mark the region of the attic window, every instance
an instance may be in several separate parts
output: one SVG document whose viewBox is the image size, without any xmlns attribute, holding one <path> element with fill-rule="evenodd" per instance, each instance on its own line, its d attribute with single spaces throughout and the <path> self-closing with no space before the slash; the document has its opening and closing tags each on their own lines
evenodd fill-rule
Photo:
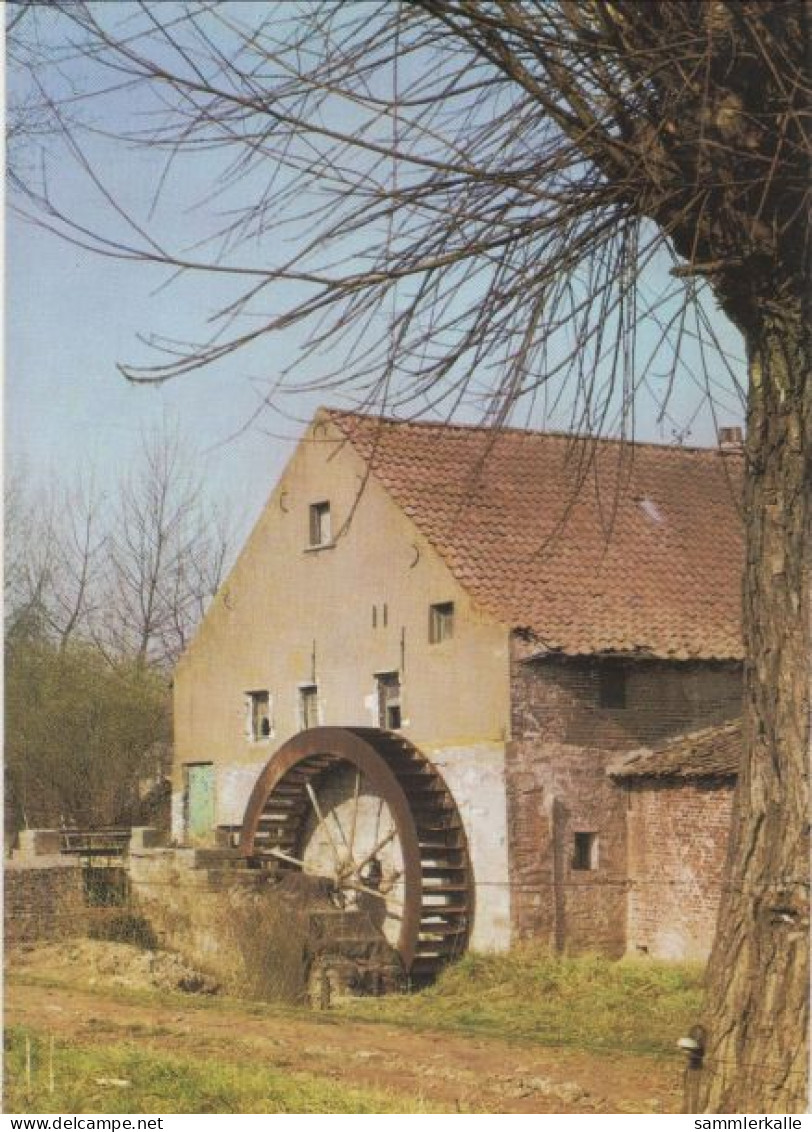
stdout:
<svg viewBox="0 0 812 1132">
<path fill-rule="evenodd" d="M 598 672 L 599 688 L 599 704 L 600 708 L 621 709 L 627 707 L 627 673 L 625 669 L 609 665 L 600 667 Z"/>
<path fill-rule="evenodd" d="M 331 541 L 331 518 L 329 501 L 322 501 L 309 506 L 309 546 L 316 547 L 330 545 Z"/>
<path fill-rule="evenodd" d="M 429 643 L 437 643 L 449 639 L 453 636 L 454 624 L 454 602 L 445 602 L 431 605 L 429 619 Z"/>
<path fill-rule="evenodd" d="M 251 741 L 258 742 L 271 736 L 270 697 L 268 690 L 260 690 L 247 693 L 247 731 Z"/>
<path fill-rule="evenodd" d="M 598 857 L 598 838 L 596 832 L 576 832 L 574 835 L 572 869 L 579 871 L 592 871 L 597 869 Z"/>
</svg>

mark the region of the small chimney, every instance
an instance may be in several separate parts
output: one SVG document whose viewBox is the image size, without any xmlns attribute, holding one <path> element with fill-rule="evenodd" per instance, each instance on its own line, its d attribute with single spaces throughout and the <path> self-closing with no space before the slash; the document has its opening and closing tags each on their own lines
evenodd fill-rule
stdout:
<svg viewBox="0 0 812 1132">
<path fill-rule="evenodd" d="M 718 431 L 718 444 L 720 449 L 724 451 L 741 451 L 743 447 L 743 430 L 741 426 L 721 426 Z"/>
</svg>

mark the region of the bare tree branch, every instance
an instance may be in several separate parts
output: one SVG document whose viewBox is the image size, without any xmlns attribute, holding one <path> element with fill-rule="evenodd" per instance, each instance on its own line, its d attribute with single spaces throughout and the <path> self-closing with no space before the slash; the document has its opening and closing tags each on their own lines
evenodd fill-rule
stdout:
<svg viewBox="0 0 812 1132">
<path fill-rule="evenodd" d="M 748 365 L 745 517 L 748 543 L 744 595 L 746 753 L 737 796 L 727 885 L 709 977 L 708 1042 L 693 1111 L 800 1111 L 806 1104 L 808 989 L 808 883 L 787 885 L 783 878 L 807 877 L 812 484 L 812 378 L 810 374 L 810 7 L 804 0 L 359 0 L 299 5 L 180 4 L 165 17 L 155 4 L 59 5 L 60 33 L 45 36 L 34 5 L 10 49 L 20 88 L 19 134 L 61 146 L 83 173 L 97 210 L 91 223 L 67 209 L 45 163 L 16 162 L 12 180 L 22 214 L 81 247 L 163 268 L 171 281 L 206 271 L 228 289 L 197 342 L 150 339 L 159 361 L 120 366 L 133 381 L 164 381 L 248 350 L 272 335 L 298 327 L 305 346 L 269 392 L 335 390 L 380 410 L 445 413 L 472 405 L 496 427 L 540 403 L 568 404 L 576 430 L 630 432 L 641 392 L 652 391 L 666 420 L 677 384 L 697 381 L 712 405 L 725 364 L 707 307 L 715 301 L 744 336 Z M 153 493 L 130 492 L 115 546 L 124 635 L 145 659 L 184 636 L 185 616 L 177 601 L 194 500 L 157 491 L 163 472 L 153 467 Z M 124 144 L 164 155 L 144 216 L 114 193 L 92 159 L 93 140 L 116 134 Z M 162 219 L 173 179 L 183 176 L 184 205 L 197 209 L 198 227 L 186 243 Z M 107 96 L 125 89 L 137 111 L 126 125 L 102 118 Z M 206 182 L 192 200 L 197 156 L 205 157 Z M 77 80 L 90 69 L 105 78 L 92 89 Z M 667 287 L 650 285 L 672 269 Z"/>
</svg>

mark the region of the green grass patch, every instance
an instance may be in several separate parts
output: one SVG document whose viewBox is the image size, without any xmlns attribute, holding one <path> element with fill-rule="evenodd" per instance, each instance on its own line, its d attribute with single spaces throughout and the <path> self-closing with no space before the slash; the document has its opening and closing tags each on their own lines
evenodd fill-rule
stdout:
<svg viewBox="0 0 812 1132">
<path fill-rule="evenodd" d="M 90 1044 L 54 1042 L 52 1057 L 50 1038 L 45 1034 L 13 1026 L 5 1034 L 5 1086 L 4 1109 L 7 1113 L 249 1113 L 341 1114 L 420 1113 L 443 1111 L 381 1091 L 347 1086 L 338 1080 L 301 1073 L 289 1073 L 263 1064 L 236 1065 L 198 1053 L 192 1058 L 146 1051 L 133 1042 L 112 1043 L 100 1048 Z M 30 1082 L 27 1066 L 30 1048 Z M 54 1088 L 50 1090 L 52 1064 Z"/>
<path fill-rule="evenodd" d="M 703 969 L 701 964 L 669 963 L 641 959 L 613 961 L 597 956 L 563 958 L 531 946 L 520 946 L 507 955 L 471 953 L 446 970 L 434 986 L 418 994 L 351 1001 L 338 1009 L 353 1018 L 421 1028 L 447 1029 L 545 1045 L 660 1056 L 674 1054 L 675 1042 L 697 1018 L 700 1007 Z"/>
</svg>

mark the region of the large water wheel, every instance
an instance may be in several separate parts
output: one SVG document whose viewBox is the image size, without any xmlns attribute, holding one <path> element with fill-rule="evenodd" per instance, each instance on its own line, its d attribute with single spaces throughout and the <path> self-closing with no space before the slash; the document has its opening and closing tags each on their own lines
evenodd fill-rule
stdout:
<svg viewBox="0 0 812 1132">
<path fill-rule="evenodd" d="M 369 728 L 319 728 L 303 731 L 281 747 L 264 768 L 249 799 L 242 828 L 241 847 L 244 854 L 258 863 L 272 861 L 281 869 L 295 869 L 326 880 L 338 907 L 365 911 L 399 955 L 404 968 L 411 978 L 421 982 L 434 977 L 444 964 L 461 954 L 467 945 L 473 918 L 473 878 L 464 830 L 454 799 L 436 768 L 400 734 Z"/>
</svg>

